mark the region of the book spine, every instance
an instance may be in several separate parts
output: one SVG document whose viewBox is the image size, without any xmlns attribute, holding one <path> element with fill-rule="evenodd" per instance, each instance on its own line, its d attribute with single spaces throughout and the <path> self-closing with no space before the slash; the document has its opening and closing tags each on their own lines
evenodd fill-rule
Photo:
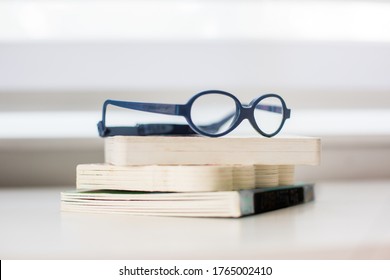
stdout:
<svg viewBox="0 0 390 280">
<path fill-rule="evenodd" d="M 273 188 L 260 190 L 246 191 L 242 191 L 241 196 L 241 213 L 243 216 L 247 215 L 263 213 L 304 203 L 314 200 L 314 188 L 312 184 L 307 185 L 299 186 L 282 188 L 277 189 Z"/>
</svg>

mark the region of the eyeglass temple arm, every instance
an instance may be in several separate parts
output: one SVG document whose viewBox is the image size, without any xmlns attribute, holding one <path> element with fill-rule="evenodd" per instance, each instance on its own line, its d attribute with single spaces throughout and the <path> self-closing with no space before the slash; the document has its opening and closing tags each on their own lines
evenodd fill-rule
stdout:
<svg viewBox="0 0 390 280">
<path fill-rule="evenodd" d="M 164 114 L 171 115 L 182 115 L 182 106 L 184 105 L 169 104 L 151 103 L 135 102 L 131 102 L 114 100 L 106 100 L 103 105 L 102 116 L 102 120 L 105 124 L 105 119 L 107 107 L 109 105 L 111 105 L 123 108 L 130 109 L 147 112 Z"/>
<path fill-rule="evenodd" d="M 138 124 L 135 126 L 126 126 L 106 127 L 102 128 L 102 122 L 98 122 L 98 132 L 101 137 L 114 136 L 120 135 L 133 136 L 161 135 L 191 135 L 196 134 L 188 125 L 176 124 L 160 123 L 142 124 Z"/>
<path fill-rule="evenodd" d="M 270 112 L 279 113 L 277 114 L 282 114 L 283 112 L 283 107 L 275 105 L 269 105 L 257 104 L 256 107 L 256 109 L 262 110 Z"/>
<path fill-rule="evenodd" d="M 218 131 L 220 127 L 224 125 L 230 119 L 235 116 L 235 112 L 229 114 L 219 121 L 217 122 L 212 123 L 208 125 L 204 125 L 203 127 L 207 127 L 208 131 L 209 130 L 211 129 L 214 132 Z M 283 113 L 283 109 L 281 106 L 273 105 L 266 105 L 258 104 L 257 106 L 256 104 L 256 109 L 272 112 L 276 113 L 281 114 Z M 290 116 L 290 112 L 289 108 L 286 112 L 286 118 L 289 118 Z"/>
<path fill-rule="evenodd" d="M 106 113 L 108 105 L 111 105 L 123 108 L 130 109 L 147 112 L 164 114 L 171 115 L 179 115 L 179 116 L 183 115 L 184 105 L 170 104 L 151 103 L 135 102 L 126 102 L 128 101 L 111 100 L 109 99 L 104 102 L 102 112 L 102 120 L 98 124 L 99 129 L 103 133 L 106 128 L 105 124 L 106 120 Z"/>
</svg>

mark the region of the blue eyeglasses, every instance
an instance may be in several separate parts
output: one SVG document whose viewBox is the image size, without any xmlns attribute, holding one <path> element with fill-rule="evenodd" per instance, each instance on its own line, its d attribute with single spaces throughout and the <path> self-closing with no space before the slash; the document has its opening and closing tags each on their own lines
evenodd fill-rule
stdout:
<svg viewBox="0 0 390 280">
<path fill-rule="evenodd" d="M 288 109 L 283 99 L 277 94 L 266 94 L 252 100 L 248 105 L 244 105 L 232 94 L 224 91 L 216 90 L 207 90 L 194 95 L 186 104 L 166 104 L 152 103 L 132 102 L 113 100 L 106 100 L 103 105 L 102 119 L 98 124 L 98 130 L 101 137 L 120 135 L 181 135 L 198 134 L 210 137 L 219 137 L 227 134 L 234 130 L 244 119 L 248 119 L 255 130 L 262 135 L 266 137 L 272 137 L 279 133 L 285 123 L 286 119 L 290 118 L 291 109 Z M 134 127 L 108 127 L 105 125 L 106 119 L 106 111 L 108 105 L 141 111 L 161 114 L 183 116 L 189 125 L 171 124 L 145 124 Z M 205 108 L 210 108 L 211 105 L 213 109 L 212 112 L 205 112 Z"/>
</svg>

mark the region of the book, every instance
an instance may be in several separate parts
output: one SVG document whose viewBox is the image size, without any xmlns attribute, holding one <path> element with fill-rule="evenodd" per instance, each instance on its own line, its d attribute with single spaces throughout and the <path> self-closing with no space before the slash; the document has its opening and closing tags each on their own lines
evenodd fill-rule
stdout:
<svg viewBox="0 0 390 280">
<path fill-rule="evenodd" d="M 195 136 L 180 137 L 176 136 L 172 137 L 168 136 L 114 136 L 105 139 L 105 162 L 110 164 L 122 166 L 131 165 L 181 164 L 247 164 L 270 165 L 319 165 L 320 159 L 320 148 L 321 144 L 319 138 L 303 137 L 275 137 L 271 138 L 257 137 L 231 137 L 215 138 Z"/>
<path fill-rule="evenodd" d="M 294 166 L 262 165 L 229 165 L 225 164 L 221 165 L 144 165 L 118 166 L 107 164 L 81 164 L 77 166 L 77 176 L 76 185 L 77 189 L 82 190 L 115 189 L 114 190 L 169 192 L 194 192 L 217 191 L 227 191 L 247 189 L 252 189 L 256 187 L 273 187 L 283 185 L 290 185 L 294 183 Z"/>
<path fill-rule="evenodd" d="M 214 192 L 198 192 L 180 193 L 158 192 L 140 192 L 109 190 L 84 191 L 76 190 L 61 193 L 61 210 L 66 211 L 100 213 L 111 213 L 141 215 L 192 217 L 239 217 L 262 213 L 279 209 L 293 206 L 314 200 L 314 184 L 299 184 L 290 186 L 270 188 L 258 188 L 249 190 Z"/>
</svg>

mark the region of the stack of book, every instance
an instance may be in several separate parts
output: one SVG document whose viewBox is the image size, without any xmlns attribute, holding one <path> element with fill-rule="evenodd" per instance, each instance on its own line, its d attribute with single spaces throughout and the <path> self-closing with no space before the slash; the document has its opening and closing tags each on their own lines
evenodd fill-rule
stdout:
<svg viewBox="0 0 390 280">
<path fill-rule="evenodd" d="M 303 203 L 313 200 L 314 194 L 313 184 L 299 184 L 294 181 L 295 165 L 318 165 L 320 161 L 320 139 L 305 137 L 247 138 L 226 137 L 222 138 L 149 136 L 114 136 L 105 139 L 105 164 L 82 164 L 77 167 L 77 190 L 61 193 L 61 206 L 63 211 L 73 211 L 107 213 L 124 213 L 144 215 L 211 217 L 238 217 L 270 211 Z"/>
</svg>

